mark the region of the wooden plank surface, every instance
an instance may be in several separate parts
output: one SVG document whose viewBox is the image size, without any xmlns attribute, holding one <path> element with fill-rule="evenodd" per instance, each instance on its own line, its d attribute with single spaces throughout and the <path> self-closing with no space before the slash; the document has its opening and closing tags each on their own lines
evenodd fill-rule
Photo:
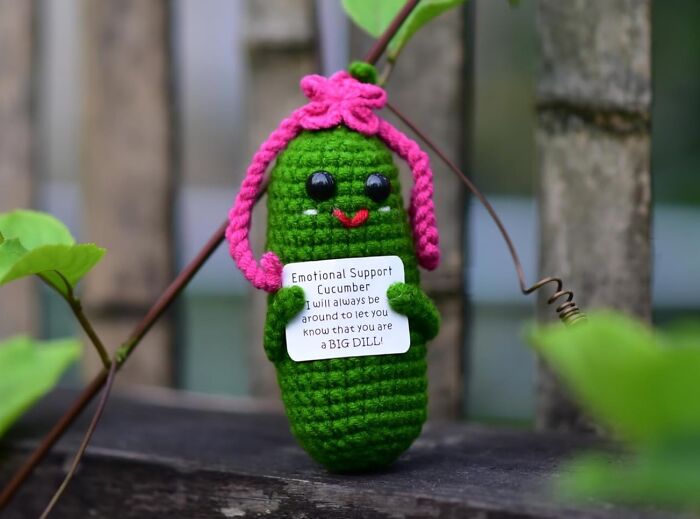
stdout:
<svg viewBox="0 0 700 519">
<path fill-rule="evenodd" d="M 177 399 L 157 404 L 114 396 L 79 471 L 52 518 L 94 517 L 109 518 L 205 517 L 386 518 L 392 517 L 549 518 L 657 518 L 674 516 L 651 510 L 633 510 L 601 503 L 582 508 L 556 502 L 547 491 L 553 474 L 573 452 L 593 446 L 595 439 L 554 433 L 540 434 L 491 429 L 459 424 L 429 425 L 414 446 L 389 469 L 379 473 L 360 475 L 331 475 L 317 465 L 294 443 L 283 415 L 222 401 L 210 406 L 203 400 L 179 406 Z M 3 519 L 35 518 L 58 484 L 87 424 L 86 416 L 63 439 L 13 502 Z M 69 392 L 55 392 L 12 429 L 0 447 L 0 486 L 4 481 L 75 395 Z"/>
</svg>

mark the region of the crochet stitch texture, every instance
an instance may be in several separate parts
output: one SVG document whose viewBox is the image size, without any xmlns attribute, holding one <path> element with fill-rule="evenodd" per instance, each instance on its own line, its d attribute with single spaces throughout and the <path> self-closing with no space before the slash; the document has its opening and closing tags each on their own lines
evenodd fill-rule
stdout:
<svg viewBox="0 0 700 519">
<path fill-rule="evenodd" d="M 255 287 L 271 292 L 277 291 L 281 286 L 282 263 L 274 252 L 268 251 L 263 255 L 259 265 L 255 260 L 248 237 L 253 206 L 259 194 L 265 172 L 274 159 L 301 131 L 333 129 L 341 124 L 367 137 L 377 136 L 394 152 L 406 161 L 411 169 L 414 181 L 410 202 L 409 215 L 415 239 L 416 254 L 420 265 L 432 271 L 440 261 L 439 239 L 434 212 L 432 173 L 428 156 L 416 143 L 373 112 L 386 104 L 386 92 L 378 86 L 361 82 L 343 70 L 328 78 L 316 75 L 305 76 L 300 83 L 302 90 L 310 102 L 296 110 L 279 125 L 261 145 L 249 165 L 243 183 L 229 215 L 229 223 L 226 234 L 232 256 L 245 276 Z"/>
<path fill-rule="evenodd" d="M 426 342 L 438 334 L 439 314 L 431 301 L 419 287 L 419 275 L 409 216 L 403 205 L 397 170 L 390 149 L 377 137 L 364 135 L 340 125 L 330 129 L 300 132 L 277 157 L 268 189 L 268 216 L 267 247 L 282 264 L 334 258 L 398 255 L 404 263 L 405 282 L 392 285 L 387 294 L 391 308 L 409 318 L 411 345 L 405 354 L 355 357 L 295 363 L 286 353 L 285 326 L 303 308 L 305 297 L 301 287 L 287 287 L 270 294 L 264 339 L 265 352 L 276 367 L 278 380 L 293 434 L 312 457 L 333 471 L 361 471 L 381 468 L 395 460 L 417 437 L 425 420 L 427 399 Z M 308 176 L 317 170 L 333 174 L 337 190 L 333 198 L 318 202 L 309 197 L 305 187 Z M 387 200 L 375 202 L 365 194 L 365 180 L 370 173 L 379 173 L 390 179 L 392 190 Z M 350 216 L 365 208 L 369 214 L 367 221 L 358 227 L 348 229 L 332 214 L 335 208 Z"/>
</svg>

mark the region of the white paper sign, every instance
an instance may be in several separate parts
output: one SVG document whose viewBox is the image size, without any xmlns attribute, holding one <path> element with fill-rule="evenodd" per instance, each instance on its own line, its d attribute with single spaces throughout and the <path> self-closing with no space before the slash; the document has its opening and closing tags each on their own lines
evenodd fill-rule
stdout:
<svg viewBox="0 0 700 519">
<path fill-rule="evenodd" d="M 405 353 L 410 345 L 408 319 L 392 310 L 388 305 L 387 290 L 392 283 L 405 281 L 403 264 L 399 256 L 380 256 L 372 257 L 337 259 L 286 264 L 283 269 L 283 287 L 298 285 L 303 288 L 306 298 L 305 308 L 286 327 L 287 348 L 290 358 L 296 361 L 304 361 L 348 357 Z"/>
</svg>

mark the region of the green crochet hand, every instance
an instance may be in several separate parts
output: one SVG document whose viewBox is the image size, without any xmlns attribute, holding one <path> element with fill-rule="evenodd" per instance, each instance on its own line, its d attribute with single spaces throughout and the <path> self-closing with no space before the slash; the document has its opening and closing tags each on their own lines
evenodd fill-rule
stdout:
<svg viewBox="0 0 700 519">
<path fill-rule="evenodd" d="M 388 302 L 390 307 L 396 312 L 406 316 L 409 320 L 409 327 L 412 332 L 419 333 L 424 341 L 428 341 L 433 339 L 438 334 L 440 325 L 440 314 L 432 301 L 418 286 L 401 282 L 398 282 L 391 285 L 387 291 Z"/>
<path fill-rule="evenodd" d="M 276 362 L 282 359 L 285 354 L 285 329 L 287 325 L 303 308 L 306 301 L 304 291 L 300 286 L 283 287 L 276 293 L 270 296 L 269 306 L 266 318 L 264 333 L 264 348 L 270 361 Z"/>
</svg>

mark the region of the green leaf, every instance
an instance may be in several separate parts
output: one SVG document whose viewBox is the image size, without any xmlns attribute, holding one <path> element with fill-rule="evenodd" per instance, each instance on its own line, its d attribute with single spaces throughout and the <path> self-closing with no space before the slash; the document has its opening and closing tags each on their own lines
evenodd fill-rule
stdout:
<svg viewBox="0 0 700 519">
<path fill-rule="evenodd" d="M 342 3 L 344 9 L 350 18 L 361 28 L 375 38 L 379 37 L 386 29 L 405 3 L 405 0 L 343 0 Z"/>
<path fill-rule="evenodd" d="M 19 240 L 17 238 L 5 240 L 0 244 L 0 280 L 12 269 L 13 265 L 19 261 L 28 251 L 22 246 Z"/>
<path fill-rule="evenodd" d="M 41 343 L 35 342 L 24 336 L 19 336 L 0 342 L 0 436 L 37 400 L 46 393 L 55 385 L 66 368 L 80 356 L 81 346 L 79 341 L 72 339 L 65 339 Z"/>
<path fill-rule="evenodd" d="M 700 504 L 700 454 L 696 448 L 692 449 L 680 449 L 674 452 L 654 449 L 646 450 L 624 459 L 612 459 L 608 456 L 591 454 L 580 456 L 566 466 L 556 485 L 559 494 L 567 498 L 579 500 L 592 498 L 605 501 L 697 508 Z"/>
<path fill-rule="evenodd" d="M 700 337 L 690 338 L 688 331 L 671 333 L 667 335 L 657 334 L 640 322 L 618 314 L 605 313 L 589 316 L 589 322 L 568 328 L 558 325 L 535 330 L 531 338 L 537 350 L 568 385 L 579 400 L 594 415 L 620 433 L 624 438 L 642 445 L 658 445 L 700 438 L 700 407 L 697 403 L 700 387 Z"/>
<path fill-rule="evenodd" d="M 392 21 L 404 5 L 406 0 L 343 0 L 342 5 L 349 17 L 360 27 L 376 39 L 388 28 Z M 408 41 L 421 27 L 443 12 L 463 4 L 465 0 L 422 0 L 415 8 L 392 39 L 388 49 L 388 54 L 391 59 L 395 59 Z"/>
<path fill-rule="evenodd" d="M 391 59 L 395 59 L 412 36 L 423 26 L 442 13 L 463 4 L 465 0 L 422 0 L 414 10 L 391 41 L 388 50 L 388 54 Z"/>
<path fill-rule="evenodd" d="M 98 263 L 104 254 L 105 250 L 93 244 L 77 244 L 65 225 L 52 216 L 33 211 L 21 210 L 0 215 L 0 231 L 5 239 L 0 244 L 0 285 L 26 276 L 39 275 L 63 295 L 67 294 L 88 271 Z"/>
<path fill-rule="evenodd" d="M 0 285 L 4 284 L 17 279 L 31 275 L 40 275 L 60 292 L 65 295 L 68 291 L 67 283 L 72 289 L 82 277 L 98 263 L 104 254 L 104 250 L 92 244 L 77 244 L 72 246 L 62 245 L 47 245 L 28 251 L 11 264 L 11 268 L 4 273 L 0 269 Z M 2 263 L 2 252 L 0 252 L 0 267 Z"/>
<path fill-rule="evenodd" d="M 663 335 L 658 336 L 660 340 L 664 341 L 668 347 L 679 347 L 700 348 L 700 322 L 684 320 L 679 322 L 674 323 L 669 327 L 664 329 Z"/>
<path fill-rule="evenodd" d="M 73 245 L 75 241 L 67 227 L 53 216 L 40 212 L 28 210 L 18 210 L 7 213 L 0 214 L 0 231 L 6 239 L 13 238 L 18 238 L 26 249 L 30 250 L 42 245 L 55 244 Z"/>
</svg>

